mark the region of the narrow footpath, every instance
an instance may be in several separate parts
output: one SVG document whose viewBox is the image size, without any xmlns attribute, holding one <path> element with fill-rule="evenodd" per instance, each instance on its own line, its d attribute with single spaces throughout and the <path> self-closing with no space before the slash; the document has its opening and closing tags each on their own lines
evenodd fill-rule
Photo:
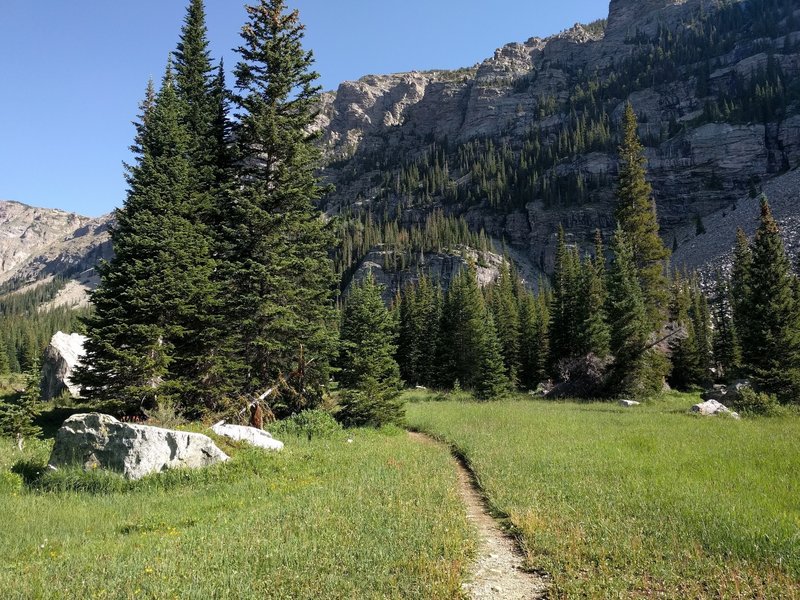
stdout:
<svg viewBox="0 0 800 600">
<path fill-rule="evenodd" d="M 454 458 L 458 470 L 459 492 L 466 507 L 467 517 L 476 529 L 478 534 L 478 547 L 477 556 L 470 570 L 469 581 L 462 585 L 468 597 L 474 600 L 527 600 L 547 597 L 548 582 L 542 577 L 522 570 L 523 556 L 515 540 L 500 528 L 499 524 L 491 515 L 472 474 L 464 464 Z M 409 432 L 410 438 L 421 443 L 435 445 L 443 448 L 445 446 L 424 433 Z"/>
</svg>

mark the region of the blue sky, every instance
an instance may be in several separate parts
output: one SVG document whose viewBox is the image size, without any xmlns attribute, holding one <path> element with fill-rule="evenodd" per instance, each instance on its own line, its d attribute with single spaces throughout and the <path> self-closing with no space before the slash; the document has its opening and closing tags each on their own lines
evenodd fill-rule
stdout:
<svg viewBox="0 0 800 600">
<path fill-rule="evenodd" d="M 54 207 L 96 217 L 122 204 L 125 194 L 122 162 L 130 159 L 129 152 L 137 106 L 149 77 L 160 78 L 169 52 L 175 47 L 185 11 L 186 0 L 0 0 L 0 199 L 16 200 L 37 206 Z M 607 15 L 607 2 L 600 0 L 563 0 L 557 3 L 536 0 L 406 0 L 400 3 L 374 0 L 289 0 L 289 6 L 298 8 L 307 27 L 306 47 L 314 50 L 324 89 L 333 89 L 341 82 L 368 74 L 469 66 L 492 55 L 495 48 L 509 42 L 553 34 L 578 22 L 587 22 Z M 224 57 L 229 70 L 237 60 L 231 49 L 238 44 L 238 32 L 245 19 L 242 0 L 206 0 L 209 32 L 214 58 Z"/>
</svg>

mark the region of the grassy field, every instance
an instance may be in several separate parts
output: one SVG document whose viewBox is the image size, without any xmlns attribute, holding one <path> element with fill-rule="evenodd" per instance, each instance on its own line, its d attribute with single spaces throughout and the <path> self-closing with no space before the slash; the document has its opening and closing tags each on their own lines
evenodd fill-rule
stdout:
<svg viewBox="0 0 800 600">
<path fill-rule="evenodd" d="M 474 544 L 456 490 L 456 476 L 451 459 L 443 449 L 414 444 L 401 430 L 368 431 L 354 430 L 323 439 L 288 438 L 286 450 L 279 454 L 227 447 L 227 451 L 236 453 L 232 462 L 198 472 L 168 472 L 130 485 L 113 478 L 76 478 L 87 491 L 38 491 L 28 488 L 12 468 L 34 478 L 48 457 L 51 441 L 30 442 L 23 457 L 6 440 L 0 440 L 0 512 L 4 517 L 0 538 L 0 587 L 3 599 L 51 597 L 76 598 L 456 598 Z M 74 487 L 68 473 L 50 481 L 50 489 Z"/>
<path fill-rule="evenodd" d="M 508 518 L 521 537 L 529 566 L 552 574 L 554 597 L 800 598 L 800 417 L 748 419 L 702 418 L 685 414 L 696 397 L 675 394 L 633 409 L 598 403 L 561 403 L 526 400 L 491 403 L 455 402 L 425 402 L 408 405 L 409 425 L 450 442 L 472 465 L 493 507 Z"/>
</svg>

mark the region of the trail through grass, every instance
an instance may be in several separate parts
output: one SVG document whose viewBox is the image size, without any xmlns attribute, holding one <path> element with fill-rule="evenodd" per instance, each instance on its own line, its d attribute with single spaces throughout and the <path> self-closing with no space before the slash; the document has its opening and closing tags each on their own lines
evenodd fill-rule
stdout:
<svg viewBox="0 0 800 600">
<path fill-rule="evenodd" d="M 408 405 L 410 425 L 452 443 L 468 460 L 493 506 L 508 516 L 523 538 L 529 566 L 551 573 L 555 597 L 733 597 L 791 598 L 800 596 L 800 420 L 796 417 L 741 420 L 692 417 L 685 413 L 696 397 L 678 394 L 631 410 L 608 404 L 557 403 L 525 400 L 490 403 L 427 402 Z"/>
<path fill-rule="evenodd" d="M 240 447 L 230 463 L 199 472 L 173 472 L 152 477 L 109 494 L 101 481 L 97 492 L 38 492 L 26 490 L 19 476 L 8 471 L 18 457 L 7 440 L 0 441 L 0 508 L 4 522 L 0 539 L 0 588 L 3 598 L 326 598 L 457 598 L 473 543 L 457 492 L 456 474 L 449 456 L 443 449 L 412 443 L 405 434 L 355 430 L 324 440 L 287 439 L 287 449 L 277 455 Z M 44 464 L 51 444 L 40 442 L 29 445 L 28 464 Z"/>
</svg>

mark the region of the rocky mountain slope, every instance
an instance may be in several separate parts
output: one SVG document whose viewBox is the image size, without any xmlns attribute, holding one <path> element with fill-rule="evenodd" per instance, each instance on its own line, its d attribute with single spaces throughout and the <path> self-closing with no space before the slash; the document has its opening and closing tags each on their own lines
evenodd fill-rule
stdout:
<svg viewBox="0 0 800 600">
<path fill-rule="evenodd" d="M 0 284 L 6 291 L 17 289 L 52 275 L 58 275 L 74 278 L 75 284 L 69 287 L 91 287 L 96 282 L 91 271 L 99 259 L 109 257 L 111 252 L 108 230 L 111 219 L 110 215 L 94 219 L 54 209 L 35 208 L 13 201 L 0 201 Z"/>
<path fill-rule="evenodd" d="M 611 0 L 607 22 L 576 26 L 553 37 L 508 44 L 477 66 L 458 70 L 367 76 L 325 95 L 319 124 L 328 163 L 323 174 L 337 189 L 324 200 L 329 215 L 367 207 L 403 220 L 405 212 L 437 208 L 466 217 L 472 228 L 506 241 L 539 269 L 550 269 L 558 224 L 562 224 L 578 244 L 590 248 L 594 229 L 613 231 L 613 183 L 616 172 L 616 129 L 625 102 L 631 101 L 640 119 L 640 135 L 645 144 L 664 236 L 667 243 L 697 220 L 719 212 L 800 162 L 800 7 L 794 2 L 747 0 L 721 3 L 715 0 Z"/>
</svg>

